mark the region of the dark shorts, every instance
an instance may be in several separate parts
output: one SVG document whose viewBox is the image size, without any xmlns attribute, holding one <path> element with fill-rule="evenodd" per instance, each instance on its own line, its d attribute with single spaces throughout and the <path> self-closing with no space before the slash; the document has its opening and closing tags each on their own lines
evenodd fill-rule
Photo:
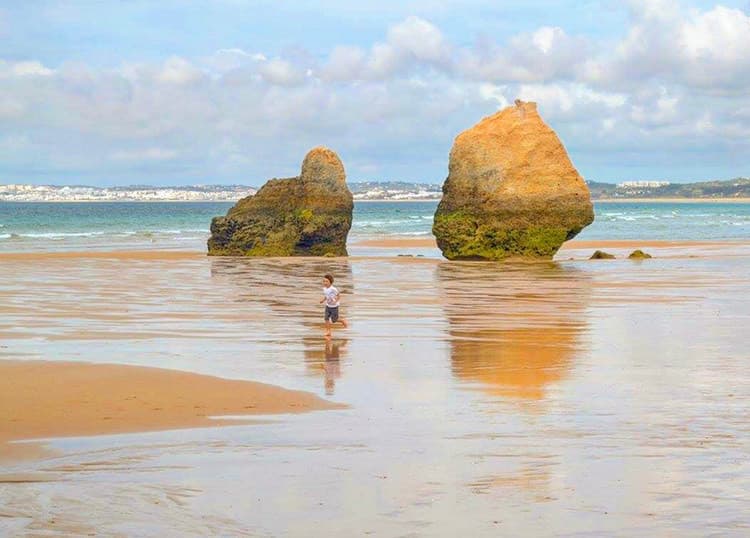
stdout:
<svg viewBox="0 0 750 538">
<path fill-rule="evenodd" d="M 339 307 L 333 307 L 325 306 L 325 321 L 330 321 L 334 323 L 338 321 L 339 315 Z"/>
</svg>

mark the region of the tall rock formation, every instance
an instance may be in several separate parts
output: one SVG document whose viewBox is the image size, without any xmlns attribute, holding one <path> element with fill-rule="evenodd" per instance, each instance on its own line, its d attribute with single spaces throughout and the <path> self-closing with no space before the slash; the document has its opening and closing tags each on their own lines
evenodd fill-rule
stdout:
<svg viewBox="0 0 750 538">
<path fill-rule="evenodd" d="M 221 256 L 347 256 L 346 242 L 352 221 L 353 197 L 347 186 L 343 164 L 335 152 L 327 148 L 319 147 L 311 150 L 304 159 L 300 177 L 269 180 L 256 194 L 242 199 L 230 209 L 226 216 L 213 218 L 211 225 L 211 236 L 208 242 L 208 255 Z"/>
<path fill-rule="evenodd" d="M 563 243 L 576 235 L 595 218 L 587 185 L 572 164 L 562 144 L 554 131 L 543 122 L 534 103 L 518 101 L 514 105 L 486 118 L 457 136 L 450 154 L 449 173 L 443 187 L 443 196 L 435 215 L 433 231 L 444 256 L 449 259 L 464 259 L 551 258 Z"/>
</svg>

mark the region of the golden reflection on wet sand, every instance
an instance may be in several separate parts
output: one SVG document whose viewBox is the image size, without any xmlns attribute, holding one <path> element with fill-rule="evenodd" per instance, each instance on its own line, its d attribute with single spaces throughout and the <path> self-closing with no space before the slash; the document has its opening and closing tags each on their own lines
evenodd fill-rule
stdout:
<svg viewBox="0 0 750 538">
<path fill-rule="evenodd" d="M 526 399 L 541 399 L 546 386 L 562 379 L 570 368 L 576 353 L 581 347 L 581 334 L 586 330 L 585 309 L 589 293 L 585 274 L 577 270 L 550 263 L 506 267 L 499 271 L 491 264 L 454 264 L 442 263 L 437 271 L 443 305 L 449 325 L 452 371 L 462 381 L 475 383 L 484 390 L 495 395 Z"/>
</svg>

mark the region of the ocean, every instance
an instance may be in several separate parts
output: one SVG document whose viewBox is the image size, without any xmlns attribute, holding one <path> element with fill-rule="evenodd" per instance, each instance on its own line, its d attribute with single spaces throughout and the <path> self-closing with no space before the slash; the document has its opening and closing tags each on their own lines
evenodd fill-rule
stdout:
<svg viewBox="0 0 750 538">
<path fill-rule="evenodd" d="M 0 251 L 9 252 L 92 249 L 137 249 L 204 250 L 212 217 L 225 214 L 232 204 L 228 202 L 132 202 L 18 203 L 0 202 Z M 750 238 L 750 204 L 741 203 L 688 202 L 676 203 L 596 202 L 596 221 L 576 237 L 582 240 L 741 240 Z M 350 242 L 377 237 L 429 237 L 437 201 L 415 201 L 411 202 L 356 202 Z"/>
</svg>

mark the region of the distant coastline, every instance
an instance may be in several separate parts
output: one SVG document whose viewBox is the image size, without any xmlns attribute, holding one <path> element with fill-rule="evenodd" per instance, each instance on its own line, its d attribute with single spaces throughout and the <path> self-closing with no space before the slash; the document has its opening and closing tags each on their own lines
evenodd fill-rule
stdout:
<svg viewBox="0 0 750 538">
<path fill-rule="evenodd" d="M 216 199 L 194 200 L 170 199 L 149 199 L 145 200 L 125 199 L 110 200 L 106 199 L 70 200 L 8 200 L 0 199 L 0 203 L 48 203 L 55 204 L 78 203 L 143 203 L 147 204 L 154 203 L 182 203 L 186 204 L 211 202 L 220 203 L 236 203 L 238 199 Z M 743 203 L 750 203 L 750 197 L 732 198 L 712 198 L 708 197 L 700 198 L 655 198 L 651 197 L 647 198 L 600 198 L 592 197 L 592 202 L 611 203 Z M 440 202 L 442 198 L 418 198 L 354 198 L 355 203 L 411 203 L 415 202 L 436 203 Z"/>
<path fill-rule="evenodd" d="M 0 202 L 163 202 L 168 201 L 191 202 L 232 202 L 256 192 L 255 188 L 242 185 L 202 185 L 167 187 L 159 187 L 140 185 L 113 187 L 37 185 L 14 184 L 0 185 Z"/>
<path fill-rule="evenodd" d="M 257 193 L 257 188 L 246 185 L 202 185 L 167 187 L 156 187 L 143 185 L 111 187 L 0 184 L 0 202 L 224 202 L 233 203 L 242 198 Z M 614 184 L 591 181 L 587 182 L 593 201 L 602 202 L 682 203 L 687 202 L 745 203 L 750 202 L 750 178 L 737 178 L 732 180 L 689 183 L 672 183 L 660 181 L 636 181 Z M 438 184 L 426 184 L 394 181 L 380 182 L 369 181 L 348 183 L 356 202 L 438 202 L 442 196 L 442 186 Z"/>
<path fill-rule="evenodd" d="M 611 201 L 615 202 L 631 200 L 656 202 L 661 201 L 687 201 L 694 200 L 705 201 L 712 200 L 717 201 L 732 202 L 750 198 L 750 178 L 736 178 L 731 180 L 717 181 L 706 181 L 690 183 L 672 183 L 664 181 L 627 181 L 616 184 L 589 181 L 588 186 L 593 199 L 600 201 Z"/>
<path fill-rule="evenodd" d="M 404 195 L 392 197 L 365 197 L 354 195 L 354 202 L 382 202 L 386 201 L 391 202 L 411 202 L 420 201 L 431 202 L 440 201 L 442 197 L 442 193 L 440 194 L 435 194 L 428 196 L 419 195 L 415 196 Z"/>
<path fill-rule="evenodd" d="M 644 197 L 642 198 L 632 197 L 630 198 L 592 198 L 592 202 L 617 203 L 712 203 L 750 203 L 750 197 L 727 198 L 709 197 L 687 197 L 665 198 Z"/>
</svg>

